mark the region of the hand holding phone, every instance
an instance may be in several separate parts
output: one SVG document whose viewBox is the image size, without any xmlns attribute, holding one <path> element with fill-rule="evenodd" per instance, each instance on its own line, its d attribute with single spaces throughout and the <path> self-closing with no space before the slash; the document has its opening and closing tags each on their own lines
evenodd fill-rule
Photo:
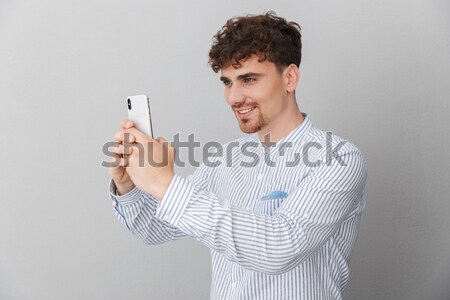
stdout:
<svg viewBox="0 0 450 300">
<path fill-rule="evenodd" d="M 174 171 L 175 149 L 166 141 L 162 138 L 150 141 L 153 137 L 149 100 L 146 95 L 136 95 L 127 97 L 128 119 L 121 122 L 122 130 L 115 133 L 115 138 L 118 145 L 114 149 L 115 153 L 120 159 L 120 163 L 115 167 L 110 169 L 110 174 L 116 185 L 118 194 L 127 193 L 135 187 L 161 200 L 175 175 Z M 148 160 L 149 163 L 142 167 L 141 162 L 141 151 Z M 141 143 L 141 147 L 129 146 L 135 143 Z M 158 161 L 159 165 L 151 164 Z M 147 139 L 142 134 L 148 135 Z M 128 137 L 125 135 L 129 133 Z"/>
</svg>

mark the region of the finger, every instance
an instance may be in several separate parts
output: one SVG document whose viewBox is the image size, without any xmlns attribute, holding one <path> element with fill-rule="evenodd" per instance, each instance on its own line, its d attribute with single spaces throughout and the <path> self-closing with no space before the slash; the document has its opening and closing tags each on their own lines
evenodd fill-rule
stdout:
<svg viewBox="0 0 450 300">
<path fill-rule="evenodd" d="M 122 157 L 120 160 L 120 161 L 119 165 L 123 167 L 127 167 L 128 165 L 128 158 L 126 157 Z"/>
<path fill-rule="evenodd" d="M 174 155 L 176 153 L 176 149 L 172 146 L 170 142 L 168 141 L 163 137 L 158 137 L 156 140 L 160 143 L 162 144 L 165 149 L 168 149 L 169 153 L 172 152 L 173 152 Z"/>
<path fill-rule="evenodd" d="M 155 139 L 160 143 L 165 146 L 168 146 L 169 148 L 173 148 L 170 142 L 168 141 L 163 137 L 159 137 Z"/>
<path fill-rule="evenodd" d="M 132 152 L 132 144 L 128 143 L 124 143 L 126 144 L 117 144 L 116 146 L 112 146 L 110 150 L 111 152 L 116 154 L 119 155 L 130 155 Z"/>
<path fill-rule="evenodd" d="M 133 143 L 134 143 L 136 139 L 133 135 L 126 131 L 122 130 L 120 130 L 115 133 L 114 137 L 117 142 L 123 144 L 124 142 Z"/>
<path fill-rule="evenodd" d="M 110 145 L 108 149 L 113 149 L 113 151 L 114 151 L 122 145 L 122 143 L 116 139 L 115 143 L 112 143 L 111 147 Z"/>
<path fill-rule="evenodd" d="M 108 150 L 112 153 L 116 155 L 120 155 L 121 154 L 119 150 L 120 150 L 120 148 L 121 144 L 117 142 L 118 143 L 116 143 L 108 148 Z"/>
<path fill-rule="evenodd" d="M 153 139 L 140 131 L 134 127 L 131 127 L 131 128 L 124 130 L 127 132 L 132 136 L 135 138 L 135 142 L 149 140 L 153 140 Z"/>
<path fill-rule="evenodd" d="M 158 137 L 157 139 L 156 137 L 156 141 L 157 141 L 165 148 L 169 148 L 170 144 L 166 139 L 162 137 Z"/>
<path fill-rule="evenodd" d="M 120 144 L 121 143 L 123 143 L 123 132 L 121 129 L 120 131 L 116 131 L 114 135 L 114 139 Z"/>
<path fill-rule="evenodd" d="M 120 155 L 111 151 L 110 155 L 108 155 L 108 160 L 106 161 L 110 162 L 114 162 L 118 161 L 121 157 Z"/>
<path fill-rule="evenodd" d="M 128 159 L 129 161 L 128 155 L 124 155 L 124 156 L 113 153 L 112 154 L 109 159 L 110 166 L 113 167 L 126 167 L 128 164 Z"/>
<path fill-rule="evenodd" d="M 122 157 L 119 155 L 115 153 L 110 153 L 110 155 L 108 155 L 107 163 L 109 168 L 115 168 L 120 166 L 120 164 Z"/>
<path fill-rule="evenodd" d="M 127 119 L 125 119 L 121 121 L 121 127 L 124 129 L 128 129 L 134 126 L 133 122 Z"/>
</svg>

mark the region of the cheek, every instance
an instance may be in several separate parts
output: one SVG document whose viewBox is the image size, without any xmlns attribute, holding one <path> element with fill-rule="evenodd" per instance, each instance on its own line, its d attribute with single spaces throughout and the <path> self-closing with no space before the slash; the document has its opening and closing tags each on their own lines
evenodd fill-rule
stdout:
<svg viewBox="0 0 450 300">
<path fill-rule="evenodd" d="M 273 86 L 261 84 L 258 88 L 253 90 L 251 94 L 249 94 L 249 97 L 259 104 L 265 106 L 271 106 L 273 105 L 278 94 L 276 90 L 275 90 Z"/>
<path fill-rule="evenodd" d="M 264 92 L 263 93 L 259 93 L 259 97 L 260 97 L 258 102 L 260 103 L 264 112 L 276 112 L 280 110 L 283 105 L 284 100 L 284 96 L 283 89 L 279 87 L 281 86 L 279 85 L 273 85 L 271 86 L 265 86 L 263 90 L 260 90 Z"/>
</svg>

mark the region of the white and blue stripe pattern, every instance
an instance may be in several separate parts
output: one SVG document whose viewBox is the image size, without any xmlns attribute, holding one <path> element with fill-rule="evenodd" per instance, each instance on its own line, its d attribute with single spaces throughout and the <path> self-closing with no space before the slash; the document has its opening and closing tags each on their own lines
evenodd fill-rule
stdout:
<svg viewBox="0 0 450 300">
<path fill-rule="evenodd" d="M 223 163 L 216 167 L 201 166 L 193 175 L 186 179 L 176 175 L 160 204 L 151 196 L 137 189 L 124 196 L 114 196 L 114 184 L 111 185 L 111 193 L 117 217 L 131 232 L 149 244 L 158 244 L 185 236 L 191 236 L 211 249 L 213 273 L 210 299 L 232 300 L 237 299 L 342 299 L 342 292 L 349 279 L 349 261 L 354 245 L 361 213 L 364 206 L 363 194 L 366 177 L 366 163 L 358 149 L 348 142 L 335 146 L 344 141 L 336 136 L 332 136 L 331 146 L 336 148 L 333 159 L 327 161 L 326 150 L 327 134 L 313 126 L 307 116 L 303 123 L 273 147 L 265 148 L 254 135 L 238 140 L 239 145 L 251 143 L 247 150 L 258 154 L 259 162 L 252 167 L 242 167 L 240 163 L 253 161 L 238 147 L 234 147 L 228 158 L 233 165 L 226 164 L 227 157 L 217 158 Z M 293 143 L 283 153 L 280 146 L 284 143 Z M 296 154 L 299 159 L 295 166 L 287 166 L 288 162 L 295 161 Z M 275 163 L 270 165 L 264 161 L 264 154 Z M 303 149 L 310 144 L 307 161 Z M 315 162 L 321 160 L 323 164 L 312 166 L 307 162 Z"/>
</svg>

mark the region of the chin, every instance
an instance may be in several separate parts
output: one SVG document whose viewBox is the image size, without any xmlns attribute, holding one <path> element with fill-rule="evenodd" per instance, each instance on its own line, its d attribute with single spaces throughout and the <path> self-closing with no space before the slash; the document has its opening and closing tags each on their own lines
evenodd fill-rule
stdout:
<svg viewBox="0 0 450 300">
<path fill-rule="evenodd" d="M 241 121 L 239 125 L 241 131 L 248 134 L 255 133 L 261 130 L 262 126 L 261 126 L 258 124 L 251 124 L 244 122 Z"/>
<path fill-rule="evenodd" d="M 248 129 L 250 128 L 245 128 L 241 127 L 241 131 L 244 133 L 249 134 L 255 133 L 259 130 L 256 130 L 252 128 Z"/>
</svg>

